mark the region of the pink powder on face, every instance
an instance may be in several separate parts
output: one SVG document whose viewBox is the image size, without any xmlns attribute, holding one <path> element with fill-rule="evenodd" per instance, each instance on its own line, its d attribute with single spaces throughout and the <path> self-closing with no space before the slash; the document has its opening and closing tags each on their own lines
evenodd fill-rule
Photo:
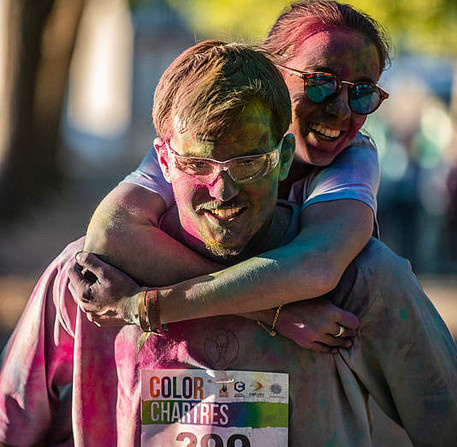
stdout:
<svg viewBox="0 0 457 447">
<path fill-rule="evenodd" d="M 362 32 L 353 28 L 339 25 L 330 25 L 326 23 L 323 23 L 319 17 L 309 16 L 306 22 L 302 22 L 302 26 L 296 30 L 296 32 L 288 36 L 284 36 L 284 38 L 291 42 L 291 50 L 287 51 L 288 59 L 280 61 L 283 64 L 287 64 L 292 59 L 296 57 L 300 51 L 301 47 L 306 40 L 315 35 L 322 32 L 326 32 L 331 33 L 340 31 L 350 33 L 356 33 L 365 38 L 367 45 L 374 44 L 373 40 L 368 36 Z M 381 59 L 378 48 L 377 50 L 380 66 L 384 66 L 384 61 Z"/>
<path fill-rule="evenodd" d="M 337 29 L 341 29 L 340 27 L 330 26 L 320 22 L 315 22 L 317 23 L 312 23 L 297 36 L 296 44 L 296 48 L 300 47 L 302 43 L 310 37 L 321 32 L 331 32 Z"/>
<path fill-rule="evenodd" d="M 333 162 L 336 156 L 348 147 L 365 121 L 367 116 L 353 113 L 349 106 L 348 89 L 346 85 L 338 95 L 322 103 L 316 104 L 308 98 L 305 93 L 303 80 L 293 75 L 285 74 L 285 80 L 291 96 L 292 106 L 292 123 L 288 131 L 295 135 L 296 143 L 295 157 L 307 163 L 319 166 L 326 166 Z M 312 34 L 307 33 L 307 37 L 300 45 L 294 56 L 287 63 L 290 67 L 304 72 L 323 71 L 331 73 L 340 79 L 355 82 L 362 80 L 370 80 L 377 83 L 380 69 L 378 52 L 375 45 L 368 41 L 364 35 L 344 28 L 327 28 Z M 319 126 L 334 132 L 339 132 L 336 137 L 326 138 L 319 130 Z"/>
</svg>

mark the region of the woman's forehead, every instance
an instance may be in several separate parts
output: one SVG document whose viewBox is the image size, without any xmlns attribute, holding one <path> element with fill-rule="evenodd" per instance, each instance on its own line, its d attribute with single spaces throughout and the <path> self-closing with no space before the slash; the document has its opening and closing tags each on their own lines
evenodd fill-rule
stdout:
<svg viewBox="0 0 457 447">
<path fill-rule="evenodd" d="M 380 74 L 380 66 L 378 50 L 373 42 L 366 36 L 356 31 L 340 28 L 331 28 L 313 33 L 305 38 L 288 64 L 294 68 L 304 71 L 329 71 L 343 79 L 353 81 L 368 79 L 376 81 Z"/>
</svg>

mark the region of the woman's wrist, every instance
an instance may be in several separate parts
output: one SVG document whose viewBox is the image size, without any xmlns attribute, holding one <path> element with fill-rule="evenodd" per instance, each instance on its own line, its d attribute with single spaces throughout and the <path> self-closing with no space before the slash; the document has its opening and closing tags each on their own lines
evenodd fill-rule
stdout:
<svg viewBox="0 0 457 447">
<path fill-rule="evenodd" d="M 274 310 L 273 316 L 269 321 L 265 321 L 265 312 L 263 312 L 263 316 L 264 318 L 258 316 L 256 320 L 258 326 L 268 332 L 270 336 L 274 337 L 277 333 L 277 327 L 281 310 L 283 306 L 281 305 Z M 271 313 L 271 310 L 267 312 Z"/>
</svg>

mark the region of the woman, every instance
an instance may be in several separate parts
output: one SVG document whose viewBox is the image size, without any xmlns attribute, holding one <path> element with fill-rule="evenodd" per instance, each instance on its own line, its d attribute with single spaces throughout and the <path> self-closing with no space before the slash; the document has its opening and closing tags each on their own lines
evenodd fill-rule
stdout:
<svg viewBox="0 0 457 447">
<path fill-rule="evenodd" d="M 215 315 L 257 311 L 323 295 L 335 287 L 347 266 L 363 248 L 376 228 L 376 194 L 379 178 L 377 155 L 369 140 L 358 133 L 368 114 L 374 111 L 387 96 L 376 84 L 388 60 L 388 47 L 382 31 L 375 21 L 350 7 L 336 2 L 310 1 L 291 5 L 277 20 L 263 46 L 282 71 L 291 95 L 293 114 L 290 130 L 296 136 L 296 160 L 280 194 L 286 198 L 292 184 L 301 178 L 292 191 L 292 199 L 302 205 L 301 232 L 292 243 L 261 258 L 254 258 L 215 275 L 210 283 L 197 277 L 185 285 L 191 289 L 184 300 L 179 297 L 179 289 L 169 285 L 186 279 L 213 272 L 216 266 L 189 251 L 179 278 L 163 267 L 173 261 L 174 241 L 156 228 L 158 220 L 173 199 L 170 187 L 162 178 L 153 150 L 149 152 L 140 168 L 108 195 L 96 211 L 89 227 L 85 249 L 100 255 L 141 283 L 164 287 L 158 290 L 161 307 L 160 319 L 163 323 Z M 305 347 L 334 353 L 336 346 L 350 346 L 350 341 L 332 335 L 352 335 L 354 327 L 343 313 L 333 313 L 325 323 L 321 323 L 322 307 L 314 312 L 319 314 L 318 322 L 313 322 L 314 303 L 303 306 L 307 324 L 296 314 L 283 309 L 277 330 Z M 274 310 L 257 315 L 267 324 L 273 322 Z M 217 291 L 218 299 L 213 301 L 205 299 L 207 287 Z M 159 244 L 164 257 L 151 259 L 148 254 L 153 247 L 156 252 Z M 110 324 L 95 311 L 90 316 L 100 324 Z M 89 305 L 83 304 L 85 310 L 93 310 L 97 299 Z M 96 299 L 96 284 L 90 292 Z M 341 333 L 345 324 L 348 328 L 347 334 Z"/>
</svg>

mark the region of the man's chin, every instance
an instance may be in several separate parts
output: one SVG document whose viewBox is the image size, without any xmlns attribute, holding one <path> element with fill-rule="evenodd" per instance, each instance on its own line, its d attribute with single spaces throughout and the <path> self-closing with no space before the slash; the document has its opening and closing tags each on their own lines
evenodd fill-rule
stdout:
<svg viewBox="0 0 457 447">
<path fill-rule="evenodd" d="M 239 256 L 242 252 L 245 246 L 246 245 L 240 246 L 229 245 L 212 240 L 205 242 L 205 247 L 214 257 L 219 258 L 226 260 Z"/>
</svg>

